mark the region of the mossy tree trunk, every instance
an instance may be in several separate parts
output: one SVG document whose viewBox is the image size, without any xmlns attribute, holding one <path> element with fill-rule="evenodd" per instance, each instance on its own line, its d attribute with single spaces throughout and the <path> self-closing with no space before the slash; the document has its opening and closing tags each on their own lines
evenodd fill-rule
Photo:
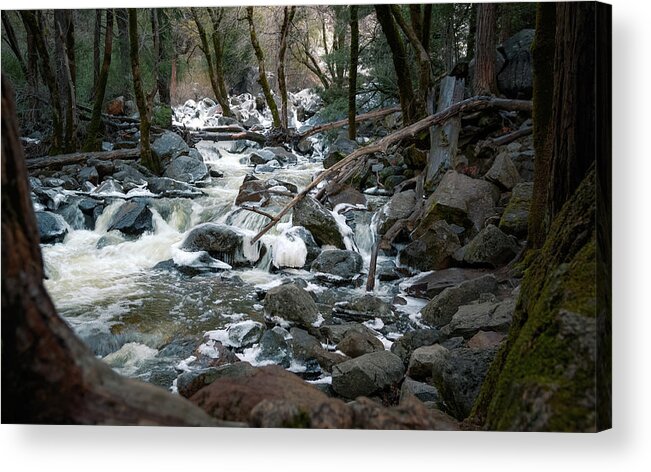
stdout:
<svg viewBox="0 0 651 472">
<path fill-rule="evenodd" d="M 95 90 L 94 104 L 91 119 L 87 129 L 87 135 L 86 142 L 84 146 L 84 151 L 98 151 L 101 147 L 101 137 L 100 132 L 102 121 L 102 110 L 111 62 L 113 38 L 113 9 L 106 9 L 106 20 L 104 44 L 104 51 L 102 64 Z"/>
<path fill-rule="evenodd" d="M 496 58 L 496 35 L 497 13 L 497 5 L 492 3 L 480 3 L 477 7 L 476 40 L 475 41 L 475 67 L 473 85 L 475 95 L 497 95 L 497 82 L 495 66 Z"/>
<path fill-rule="evenodd" d="M 150 141 L 151 115 L 153 99 L 153 93 L 148 96 L 145 93 L 140 67 L 139 50 L 139 41 L 137 9 L 128 8 L 130 54 L 134 93 L 140 117 L 140 142 L 141 158 L 142 164 L 153 172 L 159 176 L 162 172 L 162 168 L 161 163 L 157 156 L 152 152 Z"/>
<path fill-rule="evenodd" d="M 357 84 L 357 73 L 359 54 L 359 34 L 358 5 L 350 5 L 350 60 L 349 73 L 348 96 L 348 137 L 352 140 L 356 140 L 356 106 Z"/>
<path fill-rule="evenodd" d="M 287 48 L 288 37 L 292 21 L 295 14 L 296 8 L 295 6 L 285 6 L 283 10 L 283 22 L 281 27 L 280 36 L 278 56 L 278 66 L 277 70 L 279 91 L 281 100 L 281 111 L 280 115 L 281 125 L 283 132 L 287 133 L 288 127 L 288 103 L 286 78 L 285 69 L 285 59 Z"/>
<path fill-rule="evenodd" d="M 264 54 L 261 48 L 258 40 L 253 17 L 254 13 L 254 7 L 246 7 L 246 18 L 248 22 L 251 42 L 253 48 L 258 62 L 259 70 L 259 78 L 258 80 L 261 86 L 268 106 L 272 114 L 273 126 L 275 128 L 281 128 L 281 121 L 277 106 L 272 94 L 270 86 L 268 82 L 266 74 Z"/>
</svg>

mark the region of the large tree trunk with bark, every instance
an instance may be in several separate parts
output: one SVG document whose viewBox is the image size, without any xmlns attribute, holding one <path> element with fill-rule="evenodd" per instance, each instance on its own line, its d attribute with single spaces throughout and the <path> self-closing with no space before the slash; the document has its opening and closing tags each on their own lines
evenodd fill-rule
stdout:
<svg viewBox="0 0 651 472">
<path fill-rule="evenodd" d="M 215 421 L 189 402 L 160 388 L 120 376 L 93 355 L 59 316 L 43 284 L 44 273 L 37 226 L 31 203 L 25 161 L 19 139 L 12 93 L 8 81 L 2 77 L 2 305 L 2 423 L 54 424 L 80 424 L 218 426 L 231 425 Z"/>
<path fill-rule="evenodd" d="M 285 59 L 287 48 L 288 35 L 295 12 L 296 6 L 289 7 L 285 6 L 283 12 L 283 21 L 280 34 L 278 57 L 278 66 L 277 70 L 279 91 L 281 100 L 281 112 L 280 117 L 282 130 L 287 134 L 288 126 L 288 114 L 287 91 L 285 68 Z"/>
<path fill-rule="evenodd" d="M 497 86 L 497 81 L 495 64 L 496 60 L 496 12 L 497 8 L 496 4 L 490 3 L 482 3 L 477 6 L 476 38 L 475 45 L 476 53 L 473 86 L 475 95 L 496 95 L 498 91 Z"/>
<path fill-rule="evenodd" d="M 253 48 L 258 62 L 259 70 L 259 82 L 261 86 L 268 106 L 272 114 L 273 122 L 273 127 L 277 128 L 281 128 L 281 119 L 266 76 L 265 61 L 263 52 L 258 41 L 253 16 L 254 11 L 253 7 L 246 7 L 246 18 L 248 22 L 251 42 Z"/>
<path fill-rule="evenodd" d="M 117 61 L 118 73 L 121 82 L 120 93 L 127 99 L 133 97 L 132 89 L 130 85 L 132 83 L 131 70 L 131 64 L 129 42 L 128 17 L 128 12 L 126 8 L 119 8 L 115 10 L 117 30 L 118 46 L 118 56 L 119 60 Z"/>
<path fill-rule="evenodd" d="M 208 11 L 213 27 L 212 39 L 214 51 L 214 62 L 216 82 L 224 103 L 222 104 L 223 114 L 226 116 L 235 116 L 231 110 L 228 98 L 228 93 L 225 81 L 224 62 L 224 36 L 222 22 L 224 18 L 225 10 L 222 8 L 209 8 Z"/>
<path fill-rule="evenodd" d="M 88 125 L 86 142 L 84 146 L 84 150 L 89 151 L 98 151 L 101 147 L 101 137 L 100 132 L 102 116 L 102 110 L 111 62 L 113 34 L 113 9 L 106 9 L 106 20 L 103 61 L 95 89 L 94 104 L 90 124 Z"/>
<path fill-rule="evenodd" d="M 141 158 L 142 164 L 153 172 L 158 175 L 162 174 L 162 169 L 160 161 L 152 151 L 150 141 L 150 131 L 151 125 L 150 118 L 152 97 L 145 96 L 144 86 L 142 80 L 140 68 L 139 49 L 139 40 L 137 16 L 137 9 L 128 9 L 129 27 L 130 53 L 134 92 L 140 117 L 140 142 Z"/>
<path fill-rule="evenodd" d="M 352 140 L 356 140 L 356 105 L 357 83 L 357 73 L 359 54 L 359 34 L 358 5 L 350 5 L 350 60 L 348 92 L 348 137 Z"/>
<path fill-rule="evenodd" d="M 63 98 L 62 103 L 65 110 L 65 117 L 64 152 L 74 152 L 77 147 L 77 142 L 76 135 L 78 123 L 78 114 L 76 104 L 76 94 L 75 85 L 76 71 L 74 59 L 74 29 L 71 10 L 55 10 L 54 17 L 56 36 L 57 40 L 55 41 L 57 54 L 58 70 L 58 80 L 60 92 Z"/>
<path fill-rule="evenodd" d="M 159 64 L 157 78 L 157 87 L 160 103 L 169 106 L 171 105 L 170 83 L 171 77 L 171 63 L 170 52 L 172 47 L 171 40 L 171 25 L 167 9 L 163 8 L 159 8 L 154 11 L 157 16 L 158 30 L 158 48 L 157 55 Z"/>
</svg>

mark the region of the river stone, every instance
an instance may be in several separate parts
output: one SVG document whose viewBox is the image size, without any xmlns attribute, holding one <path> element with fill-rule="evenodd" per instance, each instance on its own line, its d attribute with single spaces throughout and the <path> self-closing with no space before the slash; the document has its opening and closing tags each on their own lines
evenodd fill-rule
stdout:
<svg viewBox="0 0 651 472">
<path fill-rule="evenodd" d="M 262 149 L 254 151 L 250 154 L 249 159 L 249 164 L 254 165 L 266 164 L 275 159 L 276 159 L 276 155 L 272 151 L 268 149 Z"/>
<path fill-rule="evenodd" d="M 374 333 L 366 326 L 360 323 L 354 322 L 348 322 L 343 324 L 331 325 L 324 325 L 319 328 L 320 335 L 325 342 L 332 344 L 337 344 L 343 340 L 347 335 L 349 333 L 353 332 L 362 334 L 366 336 L 367 335 L 374 336 Z"/>
<path fill-rule="evenodd" d="M 447 269 L 421 274 L 412 278 L 401 286 L 406 294 L 414 297 L 430 299 L 443 291 L 445 289 L 457 285 L 462 282 L 485 274 L 488 271 L 481 269 L 459 268 L 450 268 Z"/>
<path fill-rule="evenodd" d="M 98 171 L 94 166 L 86 166 L 80 170 L 78 175 L 79 181 L 82 185 L 85 182 L 89 182 L 94 185 L 98 185 L 100 178 Z"/>
<path fill-rule="evenodd" d="M 444 359 L 448 351 L 446 348 L 438 344 L 435 344 L 430 346 L 423 346 L 414 350 L 410 358 L 407 370 L 407 375 L 416 380 L 424 380 L 432 377 L 432 370 L 434 365 Z"/>
<path fill-rule="evenodd" d="M 149 190 L 153 193 L 160 195 L 161 197 L 176 198 L 194 198 L 204 195 L 201 191 L 184 182 L 182 182 L 165 177 L 149 177 L 147 180 Z"/>
<path fill-rule="evenodd" d="M 391 347 L 391 352 L 399 356 L 402 360 L 405 366 L 407 366 L 412 355 L 415 350 L 423 346 L 430 346 L 441 341 L 441 336 L 438 330 L 432 329 L 416 329 L 416 330 L 408 332 L 403 335 L 394 342 Z"/>
<path fill-rule="evenodd" d="M 365 332 L 362 333 L 350 330 L 337 345 L 336 348 L 351 358 L 356 358 L 369 353 L 384 350 L 384 345 L 377 337 Z"/>
<path fill-rule="evenodd" d="M 328 154 L 323 162 L 324 169 L 330 168 L 355 150 L 358 146 L 357 142 L 349 139 L 343 136 L 339 136 L 333 144 L 331 144 L 328 150 Z"/>
<path fill-rule="evenodd" d="M 493 164 L 484 177 L 487 180 L 495 184 L 503 190 L 508 191 L 520 182 L 521 178 L 517 168 L 506 151 L 499 153 L 495 159 Z"/>
<path fill-rule="evenodd" d="M 361 192 L 350 185 L 330 185 L 331 191 L 329 191 L 327 199 L 332 208 L 342 204 L 356 206 L 363 206 L 365 209 L 367 205 L 367 199 Z"/>
<path fill-rule="evenodd" d="M 409 396 L 412 396 L 423 402 L 431 402 L 437 404 L 440 402 L 440 395 L 436 387 L 423 382 L 417 381 L 406 376 L 401 387 L 399 401 L 401 404 L 405 402 Z"/>
<path fill-rule="evenodd" d="M 191 183 L 205 179 L 208 175 L 208 169 L 201 156 L 196 149 L 190 149 L 190 154 L 178 156 L 172 159 L 169 165 L 167 166 L 163 175 L 167 177 L 187 183 Z"/>
<path fill-rule="evenodd" d="M 390 304 L 370 294 L 366 294 L 351 301 L 337 302 L 333 308 L 334 312 L 338 317 L 354 321 L 362 320 L 365 321 L 380 318 L 383 320 L 390 320 L 395 318 Z"/>
<path fill-rule="evenodd" d="M 440 393 L 449 413 L 457 419 L 462 420 L 468 416 L 478 395 L 489 368 L 497 352 L 497 348 L 483 349 L 459 348 L 449 351 L 442 361 L 434 363 L 432 371 L 434 382 Z"/>
<path fill-rule="evenodd" d="M 426 233 L 434 223 L 442 219 L 451 224 L 455 224 L 470 229 L 478 230 L 483 227 L 484 221 L 487 217 L 493 214 L 494 207 L 500 195 L 499 189 L 494 185 L 484 180 L 474 179 L 458 172 L 450 170 L 444 176 L 436 189 L 425 203 L 425 212 L 420 223 L 413 232 L 412 237 L 419 237 Z"/>
<path fill-rule="evenodd" d="M 332 388 L 338 395 L 352 399 L 373 394 L 396 384 L 401 380 L 404 374 L 404 366 L 402 361 L 396 354 L 383 350 L 363 355 L 334 366 L 332 374 Z"/>
<path fill-rule="evenodd" d="M 515 302 L 512 298 L 498 303 L 492 302 L 479 303 L 461 306 L 454 315 L 448 325 L 444 327 L 442 331 L 447 335 L 451 337 L 458 336 L 462 336 L 467 339 L 481 331 L 490 331 L 507 332 L 512 320 Z"/>
<path fill-rule="evenodd" d="M 268 291 L 264 299 L 264 309 L 265 315 L 272 318 L 276 317 L 299 324 L 299 326 L 310 327 L 318 320 L 318 309 L 316 304 L 310 294 L 302 288 L 293 283 L 289 284 L 284 284 L 273 288 Z"/>
<path fill-rule="evenodd" d="M 391 407 L 384 407 L 371 399 L 363 397 L 351 402 L 350 407 L 353 411 L 353 427 L 363 429 L 394 430 L 429 430 L 452 431 L 460 430 L 460 424 L 454 419 L 437 409 L 430 409 L 424 403 L 413 397 L 407 398 L 399 405 Z"/>
<path fill-rule="evenodd" d="M 45 211 L 37 211 L 35 214 L 40 237 L 40 242 L 43 244 L 55 244 L 63 241 L 68 232 L 67 226 L 64 219 L 59 215 Z"/>
<path fill-rule="evenodd" d="M 380 220 L 378 226 L 378 234 L 385 234 L 398 220 L 408 218 L 412 213 L 414 209 L 416 201 L 415 190 L 407 190 L 407 191 L 396 193 L 384 206 L 380 214 Z"/>
<path fill-rule="evenodd" d="M 326 372 L 331 372 L 334 365 L 348 360 L 349 358 L 338 353 L 327 351 L 321 344 L 318 339 L 302 329 L 294 327 L 290 331 L 291 338 L 289 342 L 294 359 L 304 363 L 308 372 L 318 370 L 318 366 Z"/>
<path fill-rule="evenodd" d="M 526 182 L 517 184 L 513 189 L 509 202 L 503 213 L 499 223 L 499 229 L 520 239 L 527 238 L 529 210 L 533 193 L 533 183 Z"/>
<path fill-rule="evenodd" d="M 186 155 L 189 153 L 190 149 L 181 136 L 171 131 L 165 131 L 162 135 L 153 142 L 151 146 L 152 153 L 164 164 L 178 156 L 182 155 Z"/>
<path fill-rule="evenodd" d="M 297 157 L 292 153 L 288 151 L 284 148 L 280 146 L 273 147 L 266 148 L 264 149 L 273 153 L 276 160 L 285 165 L 293 165 L 297 163 Z"/>
<path fill-rule="evenodd" d="M 407 245 L 399 254 L 399 263 L 421 271 L 438 270 L 448 268 L 453 261 L 452 256 L 461 246 L 458 236 L 451 228 L 446 221 L 440 220 L 433 224 L 430 229 L 423 236 Z"/>
<path fill-rule="evenodd" d="M 278 326 L 266 331 L 265 331 L 259 341 L 260 350 L 256 357 L 256 362 L 272 362 L 273 364 L 280 365 L 286 368 L 290 367 L 291 359 L 289 347 L 287 340 L 290 336 L 289 332 Z"/>
<path fill-rule="evenodd" d="M 310 196 L 306 196 L 297 203 L 293 209 L 293 224 L 297 226 L 302 226 L 309 230 L 318 244 L 322 246 L 327 245 L 333 246 L 340 249 L 344 249 L 345 245 L 337 224 L 332 214 L 328 211 L 316 200 Z"/>
<path fill-rule="evenodd" d="M 491 274 L 486 275 L 465 281 L 455 286 L 451 287 L 445 289 L 437 295 L 421 310 L 422 320 L 430 326 L 442 326 L 448 324 L 460 306 L 465 305 L 479 298 L 482 293 L 496 293 L 498 289 L 498 285 L 495 276 Z"/>
<path fill-rule="evenodd" d="M 240 348 L 245 348 L 257 343 L 261 338 L 264 332 L 264 324 L 250 320 L 247 320 L 230 325 L 227 330 L 228 339 L 232 346 Z"/>
<path fill-rule="evenodd" d="M 507 335 L 504 333 L 499 333 L 492 331 L 482 331 L 480 330 L 473 336 L 467 341 L 467 347 L 472 348 L 483 349 L 495 347 L 500 345 Z"/>
<path fill-rule="evenodd" d="M 218 372 L 216 368 L 210 367 L 211 368 L 206 368 L 182 373 L 177 379 L 177 384 L 178 393 L 185 398 L 189 398 L 202 388 L 216 380 L 218 377 Z"/>
<path fill-rule="evenodd" d="M 243 235 L 227 225 L 214 223 L 205 223 L 194 227 L 185 238 L 179 249 L 190 252 L 205 251 L 211 256 L 232 265 L 244 263 L 243 256 L 239 256 L 239 252 L 241 252 L 243 243 Z"/>
<path fill-rule="evenodd" d="M 289 192 L 294 193 L 298 190 L 296 186 L 290 183 L 281 181 L 274 179 L 261 180 L 252 174 L 247 174 L 244 179 L 242 184 L 239 189 L 235 202 L 236 205 L 240 206 L 245 203 L 258 203 L 264 207 L 271 199 L 272 195 L 268 190 L 274 187 L 284 187 Z"/>
<path fill-rule="evenodd" d="M 464 262 L 471 265 L 498 268 L 510 262 L 516 255 L 519 249 L 517 244 L 507 235 L 498 228 L 491 224 L 479 232 L 467 245 L 462 248 Z"/>
<path fill-rule="evenodd" d="M 349 282 L 363 270 L 363 260 L 360 254 L 352 251 L 336 249 L 323 250 L 311 265 L 311 271 L 320 274 L 325 274 L 322 278 L 328 281 L 336 281 Z"/>
<path fill-rule="evenodd" d="M 123 204 L 114 215 L 108 227 L 108 231 L 117 230 L 126 235 L 133 236 L 139 236 L 145 232 L 153 230 L 152 215 L 146 202 L 139 200 L 131 200 Z"/>
</svg>

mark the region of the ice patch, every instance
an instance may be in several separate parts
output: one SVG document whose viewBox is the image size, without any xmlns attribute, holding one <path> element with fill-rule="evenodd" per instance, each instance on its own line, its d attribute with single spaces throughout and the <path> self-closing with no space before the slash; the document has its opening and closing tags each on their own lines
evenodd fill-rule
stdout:
<svg viewBox="0 0 651 472">
<path fill-rule="evenodd" d="M 324 384 L 331 385 L 332 383 L 332 376 L 326 376 L 318 379 L 312 380 L 306 380 L 307 383 L 314 384 Z"/>
<path fill-rule="evenodd" d="M 376 331 L 382 329 L 384 326 L 384 322 L 379 318 L 375 318 L 374 320 L 370 320 L 363 322 L 364 325 Z"/>
<path fill-rule="evenodd" d="M 283 267 L 300 268 L 304 266 L 307 256 L 307 248 L 305 242 L 292 232 L 293 227 L 285 230 L 271 242 L 273 253 L 272 264 L 277 268 Z"/>
<path fill-rule="evenodd" d="M 197 357 L 195 356 L 189 356 L 189 357 L 185 359 L 180 361 L 175 367 L 176 370 L 183 372 L 189 372 L 191 369 L 189 365 L 195 361 L 196 361 Z M 176 379 L 173 385 L 176 386 Z M 203 345 L 203 343 L 200 347 L 200 349 Z"/>
</svg>

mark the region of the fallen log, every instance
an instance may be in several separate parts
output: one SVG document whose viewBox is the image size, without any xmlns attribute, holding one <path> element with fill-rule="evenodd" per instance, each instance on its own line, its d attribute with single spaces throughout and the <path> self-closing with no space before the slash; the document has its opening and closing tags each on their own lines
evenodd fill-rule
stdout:
<svg viewBox="0 0 651 472">
<path fill-rule="evenodd" d="M 533 133 L 533 128 L 534 127 L 530 126 L 525 128 L 519 129 L 515 131 L 492 139 L 489 143 L 499 146 L 508 144 L 514 141 L 519 138 L 527 136 Z"/>
<path fill-rule="evenodd" d="M 66 165 L 85 163 L 88 159 L 109 160 L 123 159 L 126 160 L 134 160 L 140 157 L 140 148 L 133 148 L 131 149 L 121 149 L 112 151 L 86 152 L 81 152 L 51 156 L 38 157 L 26 160 L 27 168 L 30 172 L 46 168 L 53 167 L 58 169 Z"/>
<path fill-rule="evenodd" d="M 297 141 L 321 132 L 323 132 L 345 126 L 348 124 L 348 119 L 341 120 L 316 126 L 296 136 Z M 355 118 L 355 123 L 363 121 L 382 118 L 389 115 L 401 111 L 401 107 L 391 107 L 393 108 L 382 109 L 358 115 Z"/>
<path fill-rule="evenodd" d="M 251 240 L 251 244 L 255 243 L 267 232 L 295 205 L 320 183 L 329 176 L 333 175 L 360 157 L 378 152 L 386 152 L 389 146 L 403 139 L 414 136 L 419 132 L 433 125 L 442 123 L 452 117 L 464 112 L 491 109 L 501 109 L 515 111 L 532 111 L 532 101 L 506 99 L 484 96 L 477 96 L 458 102 L 448 108 L 437 113 L 426 117 L 421 120 L 384 137 L 372 144 L 356 150 L 340 161 L 320 174 L 300 192 Z"/>
<path fill-rule="evenodd" d="M 244 131 L 230 132 L 211 132 L 201 131 L 195 132 L 191 131 L 190 135 L 193 139 L 213 141 L 217 142 L 220 141 L 225 141 L 248 140 L 256 142 L 263 145 L 267 142 L 267 137 L 264 135 L 259 133 L 243 130 Z"/>
</svg>

